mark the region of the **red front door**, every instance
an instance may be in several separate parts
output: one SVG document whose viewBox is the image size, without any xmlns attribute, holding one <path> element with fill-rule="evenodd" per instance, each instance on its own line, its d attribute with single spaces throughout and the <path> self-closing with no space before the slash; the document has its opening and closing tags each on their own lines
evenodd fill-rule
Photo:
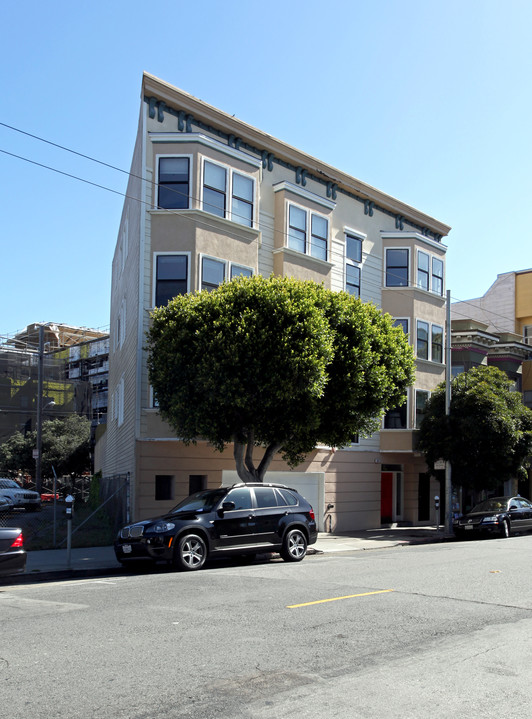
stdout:
<svg viewBox="0 0 532 719">
<path fill-rule="evenodd" d="M 393 519 L 393 472 L 381 472 L 381 523 L 384 524 L 391 523 Z"/>
</svg>

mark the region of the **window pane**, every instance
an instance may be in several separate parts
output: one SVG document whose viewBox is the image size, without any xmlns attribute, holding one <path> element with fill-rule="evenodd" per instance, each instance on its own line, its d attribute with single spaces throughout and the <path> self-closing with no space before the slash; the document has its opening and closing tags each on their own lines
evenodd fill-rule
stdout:
<svg viewBox="0 0 532 719">
<path fill-rule="evenodd" d="M 289 213 L 289 221 L 290 227 L 296 228 L 304 232 L 306 231 L 306 212 L 294 206 L 290 206 Z"/>
<path fill-rule="evenodd" d="M 289 247 L 300 252 L 305 253 L 306 233 L 290 227 L 289 234 Z"/>
<path fill-rule="evenodd" d="M 386 252 L 386 286 L 391 287 L 404 286 L 408 286 L 408 249 L 388 249 Z"/>
<path fill-rule="evenodd" d="M 419 428 L 425 414 L 425 410 L 429 395 L 428 391 L 418 390 L 416 392 L 416 428 Z"/>
<path fill-rule="evenodd" d="M 313 235 L 323 239 L 327 239 L 328 231 L 328 221 L 321 217 L 316 215 L 312 215 L 311 222 L 311 230 Z"/>
<path fill-rule="evenodd" d="M 362 256 L 362 243 L 361 239 L 346 235 L 346 257 L 356 262 L 361 262 Z"/>
<path fill-rule="evenodd" d="M 234 173 L 233 176 L 233 196 L 243 199 L 252 204 L 253 198 L 253 181 L 249 178 L 244 177 L 238 174 Z"/>
<path fill-rule="evenodd" d="M 159 171 L 160 175 L 158 179 L 162 182 L 181 182 L 188 181 L 188 174 L 189 162 L 188 158 L 175 158 L 160 158 Z"/>
<path fill-rule="evenodd" d="M 313 235 L 311 242 L 311 256 L 324 260 L 328 259 L 327 258 L 327 241 Z"/>
<path fill-rule="evenodd" d="M 256 499 L 257 507 L 262 508 L 272 507 L 276 507 L 277 503 L 275 493 L 273 488 L 261 487 L 255 487 L 254 490 Z"/>
<path fill-rule="evenodd" d="M 187 261 L 188 259 L 186 255 L 175 255 L 161 256 L 161 255 L 157 257 L 157 280 L 176 279 L 187 279 Z"/>
<path fill-rule="evenodd" d="M 225 267 L 224 263 L 219 261 L 208 258 L 203 258 L 202 263 L 202 288 L 205 288 L 204 285 L 211 287 L 220 285 L 224 281 Z"/>
<path fill-rule="evenodd" d="M 204 193 L 203 200 L 204 202 L 203 209 L 207 212 L 221 217 L 225 217 L 225 194 L 218 191 L 207 188 L 204 188 Z"/>
<path fill-rule="evenodd" d="M 225 193 L 226 187 L 226 172 L 225 168 L 213 164 L 205 161 L 204 170 L 204 185 L 214 188 Z"/>
<path fill-rule="evenodd" d="M 244 509 L 251 509 L 251 497 L 249 488 L 239 488 L 230 491 L 224 500 L 224 502 L 235 502 L 235 510 Z"/>
<path fill-rule="evenodd" d="M 384 419 L 384 427 L 387 429 L 407 429 L 407 403 L 405 402 L 402 406 L 388 411 Z"/>
<path fill-rule="evenodd" d="M 394 319 L 393 324 L 393 325 L 397 327 L 401 327 L 406 335 L 408 335 L 408 319 Z"/>
<path fill-rule="evenodd" d="M 231 267 L 231 279 L 240 276 L 251 277 L 253 273 L 251 269 L 243 266 L 233 264 Z"/>
<path fill-rule="evenodd" d="M 349 264 L 346 264 L 346 291 L 351 294 L 358 296 L 360 295 L 360 268 L 357 266 Z"/>
<path fill-rule="evenodd" d="M 251 227 L 252 225 L 252 214 L 253 206 L 247 202 L 234 197 L 232 201 L 232 214 L 231 219 L 235 222 Z"/>
</svg>

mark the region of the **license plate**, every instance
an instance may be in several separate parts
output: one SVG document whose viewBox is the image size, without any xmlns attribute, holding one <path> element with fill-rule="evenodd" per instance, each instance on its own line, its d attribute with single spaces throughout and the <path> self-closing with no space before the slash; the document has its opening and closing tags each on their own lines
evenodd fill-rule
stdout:
<svg viewBox="0 0 532 719">
<path fill-rule="evenodd" d="M 473 526 L 471 525 L 465 525 L 465 530 L 473 530 Z"/>
<path fill-rule="evenodd" d="M 126 544 L 122 545 L 122 550 L 124 554 L 128 554 L 132 552 L 132 548 L 130 544 Z"/>
</svg>

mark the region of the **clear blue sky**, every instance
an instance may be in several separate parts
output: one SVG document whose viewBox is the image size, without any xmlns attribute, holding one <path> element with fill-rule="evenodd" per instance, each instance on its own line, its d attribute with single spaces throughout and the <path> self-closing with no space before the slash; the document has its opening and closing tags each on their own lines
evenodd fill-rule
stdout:
<svg viewBox="0 0 532 719">
<path fill-rule="evenodd" d="M 532 187 L 531 117 L 532 3 L 528 0 L 293 0 L 206 0 L 202 2 L 111 0 L 77 3 L 61 0 L 0 3 L 0 77 L 1 99 L 0 122 L 128 170 L 137 126 L 142 70 L 146 71 L 451 225 L 447 258 L 447 285 L 456 301 L 482 296 L 500 273 L 532 266 L 529 231 Z M 110 188 L 115 194 L 0 152 L 2 270 L 0 288 L 0 335 L 11 334 L 32 322 L 49 321 L 108 328 L 111 264 L 121 209 L 126 176 L 0 126 L 0 149 Z"/>
</svg>

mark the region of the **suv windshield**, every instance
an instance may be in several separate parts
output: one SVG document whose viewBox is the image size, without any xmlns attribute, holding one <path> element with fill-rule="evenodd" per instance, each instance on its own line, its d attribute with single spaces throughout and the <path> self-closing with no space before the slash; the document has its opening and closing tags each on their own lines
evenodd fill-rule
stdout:
<svg viewBox="0 0 532 719">
<path fill-rule="evenodd" d="M 227 489 L 220 489 L 216 490 L 206 490 L 198 492 L 190 496 L 181 502 L 172 509 L 168 514 L 173 514 L 190 511 L 197 512 L 210 512 L 216 505 L 227 493 Z"/>
<path fill-rule="evenodd" d="M 14 480 L 8 479 L 0 479 L 0 489 L 20 489 L 20 487 Z"/>
</svg>

